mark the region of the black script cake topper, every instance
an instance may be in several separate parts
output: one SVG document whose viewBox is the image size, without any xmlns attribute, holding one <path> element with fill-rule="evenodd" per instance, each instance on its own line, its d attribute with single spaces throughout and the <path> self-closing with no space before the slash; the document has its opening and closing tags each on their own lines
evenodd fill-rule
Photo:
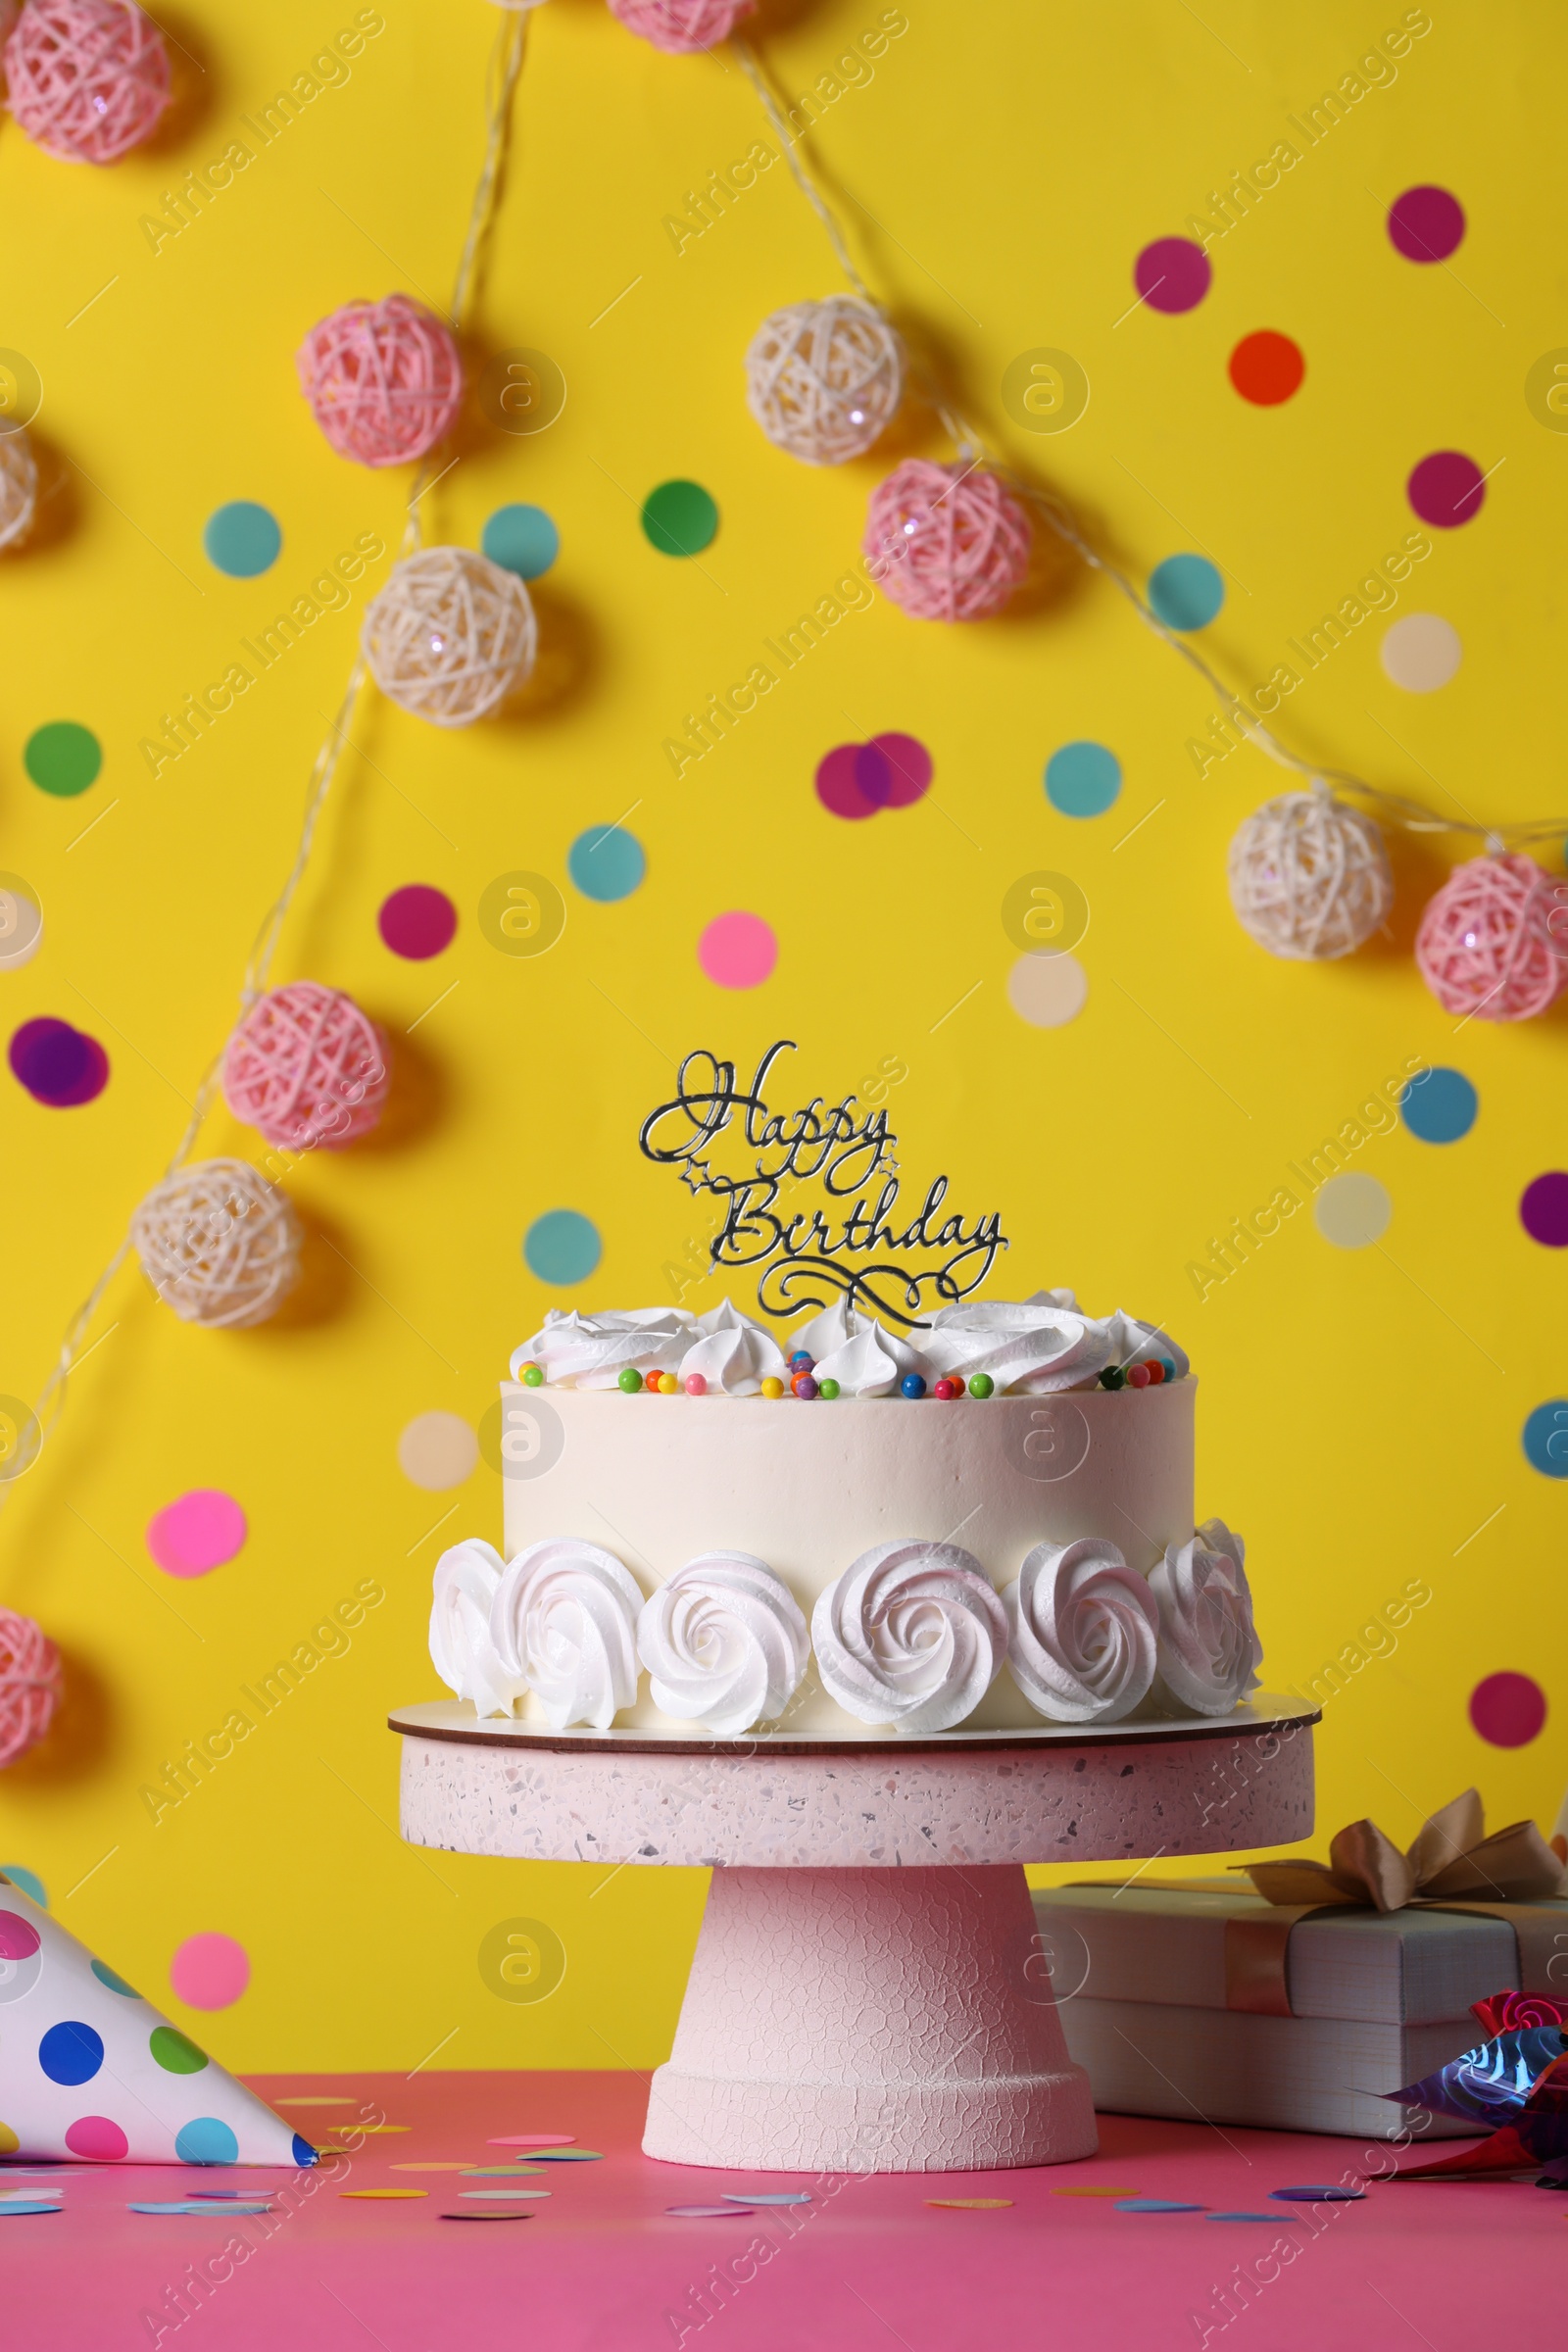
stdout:
<svg viewBox="0 0 1568 2352">
<path fill-rule="evenodd" d="M 886 1110 L 861 1105 L 853 1092 L 831 1105 L 819 1096 L 793 1111 L 772 1111 L 763 1096 L 775 1063 L 796 1043 L 780 1039 L 763 1054 L 749 1087 L 737 1081 L 736 1065 L 699 1049 L 680 1063 L 677 1095 L 649 1113 L 639 1134 L 640 1150 L 655 1163 L 676 1167 L 691 1193 L 716 1196 L 722 1220 L 709 1250 L 713 1269 L 758 1266 L 757 1304 L 764 1314 L 785 1318 L 835 1298 L 888 1322 L 918 1329 L 937 1306 L 958 1302 L 980 1286 L 1006 1243 L 997 1211 L 971 1219 L 943 1209 L 950 1179 L 937 1176 L 913 1215 L 900 1205 L 901 1186 Z M 780 1209 L 784 1186 L 803 1181 L 821 1182 L 829 1205 L 789 1214 Z"/>
</svg>

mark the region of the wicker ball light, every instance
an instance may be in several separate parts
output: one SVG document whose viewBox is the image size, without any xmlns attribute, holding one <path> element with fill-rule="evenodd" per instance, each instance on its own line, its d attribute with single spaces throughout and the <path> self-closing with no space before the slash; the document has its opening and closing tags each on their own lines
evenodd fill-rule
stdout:
<svg viewBox="0 0 1568 2352">
<path fill-rule="evenodd" d="M 769 440 L 795 457 L 814 466 L 839 465 L 866 453 L 898 411 L 903 393 L 905 358 L 902 340 L 889 321 L 863 302 L 849 296 L 788 305 L 764 319 L 746 353 L 747 406 Z"/>
<path fill-rule="evenodd" d="M 248 1328 L 269 1319 L 297 1281 L 302 1236 L 298 1221 L 285 1197 L 247 1162 L 231 1157 L 189 1163 L 156 1186 L 133 1213 L 129 1234 L 145 1273 L 157 1292 L 181 1319 L 210 1328 Z"/>
<path fill-rule="evenodd" d="M 626 28 L 648 40 L 656 48 L 666 53 L 685 54 L 708 49 L 728 36 L 738 19 L 752 13 L 756 0 L 608 0 L 612 14 Z"/>
<path fill-rule="evenodd" d="M 1460 865 L 1427 905 L 1416 939 L 1415 958 L 1429 989 L 1447 1012 L 1494 1020 L 1525 1020 L 1548 1008 L 1568 982 L 1568 889 L 1528 857 L 1515 854 L 1481 857 Z"/>
<path fill-rule="evenodd" d="M 343 306 L 313 327 L 295 356 L 301 388 L 328 443 L 340 454 L 368 466 L 384 467 L 419 459 L 441 440 L 457 416 L 464 395 L 464 376 L 456 341 L 445 323 L 422 304 L 399 293 L 375 303 L 357 301 Z"/>
<path fill-rule="evenodd" d="M 251 1007 L 234 1031 L 225 1050 L 222 1079 L 226 1101 L 235 1117 L 257 1128 L 270 1143 L 299 1151 L 341 1148 L 376 1126 L 389 1085 L 384 1040 L 376 1027 L 347 995 L 308 980 L 271 989 Z"/>
<path fill-rule="evenodd" d="M 25 429 L 20 426 L 0 434 L 0 550 L 21 545 L 31 529 L 36 508 L 37 474 L 35 458 Z"/>
<path fill-rule="evenodd" d="M 156 128 L 171 99 L 170 62 L 162 31 L 132 0 L 27 0 L 3 49 L 10 109 L 26 136 L 61 161 L 108 165 L 147 139 Z"/>
<path fill-rule="evenodd" d="M 871 495 L 862 546 L 870 572 L 894 602 L 913 617 L 951 621 L 978 619 L 998 612 L 1028 571 L 1033 529 L 1026 510 L 995 473 L 980 468 L 914 459 L 903 463 Z"/>
<path fill-rule="evenodd" d="M 0 1769 L 12 1764 L 45 1736 L 61 1698 L 63 1682 L 59 1652 L 34 1621 L 0 1606 Z"/>
<path fill-rule="evenodd" d="M 384 588 L 367 609 L 362 635 L 363 653 L 381 691 L 406 710 L 444 727 L 467 726 L 494 710 L 531 674 L 538 647 L 533 606 L 519 577 L 473 551 L 453 547 L 427 549 L 397 564 Z"/>
<path fill-rule="evenodd" d="M 1394 883 L 1382 833 L 1371 819 L 1321 788 L 1279 796 L 1242 824 L 1229 846 L 1228 876 L 1232 905 L 1243 929 L 1270 954 L 1292 960 L 1330 960 L 1352 953 L 1385 922 L 1394 901 Z"/>
</svg>

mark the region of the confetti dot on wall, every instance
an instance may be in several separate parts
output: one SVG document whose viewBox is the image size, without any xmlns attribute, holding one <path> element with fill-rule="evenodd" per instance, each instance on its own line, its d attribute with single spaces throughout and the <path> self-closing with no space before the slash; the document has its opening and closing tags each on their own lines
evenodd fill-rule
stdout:
<svg viewBox="0 0 1568 2352">
<path fill-rule="evenodd" d="M 1169 315 L 1185 313 L 1198 305 L 1208 291 L 1213 272 L 1203 248 L 1188 239 L 1171 237 L 1152 241 L 1138 254 L 1133 278 L 1139 295 L 1151 309 Z"/>
<path fill-rule="evenodd" d="M 567 856 L 569 880 L 584 897 L 604 905 L 619 902 L 638 888 L 646 874 L 646 855 L 639 840 L 616 824 L 593 827 L 576 838 Z"/>
<path fill-rule="evenodd" d="M 1390 681 L 1407 692 L 1424 693 L 1435 691 L 1448 683 L 1459 668 L 1463 650 L 1457 633 L 1450 623 L 1436 614 L 1412 613 L 1393 623 L 1385 632 L 1380 647 L 1380 660 Z"/>
<path fill-rule="evenodd" d="M 1442 262 L 1457 249 L 1464 236 L 1467 220 L 1458 199 L 1443 187 L 1427 184 L 1406 189 L 1389 210 L 1387 227 L 1392 242 L 1402 257 L 1419 264 Z"/>
<path fill-rule="evenodd" d="M 538 577 L 550 569 L 559 555 L 560 537 L 556 523 L 544 510 L 528 504 L 511 504 L 498 509 L 486 519 L 481 538 L 481 551 L 488 560 L 527 580 Z"/>
<path fill-rule="evenodd" d="M 248 1531 L 245 1513 L 234 1497 L 220 1490 L 192 1490 L 154 1515 L 146 1530 L 146 1545 L 153 1558 L 167 1573 L 184 1578 L 204 1575 L 234 1557 L 243 1546 Z"/>
<path fill-rule="evenodd" d="M 719 986 L 739 990 L 757 986 L 767 980 L 775 968 L 778 952 L 776 936 L 764 919 L 748 911 L 732 910 L 715 918 L 704 929 L 698 944 L 698 960 L 706 976 Z"/>
<path fill-rule="evenodd" d="M 106 1087 L 111 1069 L 107 1054 L 97 1040 L 56 1018 L 42 1017 L 22 1024 L 11 1037 L 7 1057 L 13 1074 L 35 1101 L 48 1107 L 78 1107 L 96 1099 Z"/>
<path fill-rule="evenodd" d="M 1460 1071 L 1439 1065 L 1417 1073 L 1400 1091 L 1399 1114 L 1409 1133 L 1429 1144 L 1448 1144 L 1463 1138 L 1473 1126 L 1478 1112 L 1478 1097 L 1475 1087 Z"/>
<path fill-rule="evenodd" d="M 42 2036 L 38 2046 L 38 2064 L 48 2080 L 60 2085 L 75 2086 L 93 2079 L 103 2066 L 104 2042 L 93 2028 L 79 2021 L 68 2020 L 53 2026 Z"/>
<path fill-rule="evenodd" d="M 1182 631 L 1198 630 L 1209 624 L 1222 609 L 1225 594 L 1223 579 L 1217 567 L 1203 557 L 1183 552 L 1162 561 L 1151 574 L 1148 586 L 1149 603 L 1157 616 L 1167 627 Z"/>
<path fill-rule="evenodd" d="M 191 2039 L 176 2029 L 167 2026 L 159 2026 L 149 2035 L 149 2050 L 156 2064 L 164 2071 L 175 2075 L 187 2076 L 203 2071 L 209 2063 L 207 2055 Z"/>
<path fill-rule="evenodd" d="M 1122 772 L 1115 755 L 1098 742 L 1079 740 L 1058 748 L 1047 762 L 1044 780 L 1047 797 L 1057 811 L 1080 819 L 1101 815 L 1113 805 L 1121 789 Z"/>
<path fill-rule="evenodd" d="M 234 1938 L 215 1931 L 192 1936 L 179 1945 L 171 1962 L 170 1980 L 176 1996 L 188 2006 L 206 2011 L 227 2008 L 244 1994 L 250 1980 L 250 1962 L 244 1949 Z"/>
<path fill-rule="evenodd" d="M 1568 1172 L 1549 1171 L 1538 1177 L 1525 1190 L 1519 1202 L 1519 1215 L 1526 1232 L 1539 1244 L 1551 1248 L 1568 1247 Z"/>
<path fill-rule="evenodd" d="M 48 1910 L 48 1898 L 43 1881 L 35 1873 L 22 1865 L 11 1863 L 0 1863 L 0 1875 L 8 1879 L 41 1908 Z"/>
<path fill-rule="evenodd" d="M 122 2161 L 128 2152 L 128 2141 L 124 2132 L 112 2119 L 99 2116 L 88 2116 L 75 2119 L 65 2132 L 66 2144 L 74 2154 L 85 2160 L 100 2161 Z"/>
<path fill-rule="evenodd" d="M 1228 364 L 1229 378 L 1240 395 L 1254 406 L 1278 406 L 1293 396 L 1304 380 L 1305 357 L 1293 339 L 1273 330 L 1259 330 L 1242 339 L 1233 349 Z"/>
<path fill-rule="evenodd" d="M 400 1433 L 397 1449 L 399 1465 L 405 1476 L 416 1486 L 430 1492 L 443 1492 L 462 1484 L 470 1476 L 478 1461 L 478 1442 L 472 1427 L 459 1415 L 448 1411 L 431 1410 L 415 1417 Z"/>
<path fill-rule="evenodd" d="M 268 571 L 276 560 L 282 545 L 282 532 L 276 519 L 267 508 L 255 502 L 241 500 L 223 504 L 210 515 L 203 532 L 204 551 L 214 567 L 229 577 L 249 579 Z"/>
<path fill-rule="evenodd" d="M 1523 1425 L 1522 1442 L 1528 1461 L 1542 1474 L 1556 1479 L 1568 1478 L 1568 1400 L 1554 1399 L 1543 1403 L 1532 1410 Z"/>
<path fill-rule="evenodd" d="M 540 1280 L 564 1288 L 587 1280 L 597 1268 L 603 1250 L 599 1232 L 589 1218 L 573 1209 L 560 1208 L 542 1214 L 529 1227 L 523 1241 L 523 1256 L 530 1271 Z"/>
<path fill-rule="evenodd" d="M 709 492 L 697 483 L 676 478 L 659 486 L 646 498 L 641 513 L 642 526 L 653 547 L 671 557 L 692 557 L 710 546 L 718 526 L 718 507 Z"/>
<path fill-rule="evenodd" d="M 1476 1686 L 1469 1699 L 1469 1718 L 1478 1735 L 1492 1745 L 1510 1748 L 1527 1744 L 1539 1735 L 1546 1719 L 1547 1701 L 1542 1689 L 1531 1677 L 1515 1672 L 1501 1672 L 1489 1676 Z"/>
<path fill-rule="evenodd" d="M 396 890 L 383 901 L 376 919 L 382 941 L 391 952 L 409 960 L 424 960 L 442 953 L 452 942 L 459 918 L 455 904 L 441 891 L 429 885 L 412 884 Z"/>
<path fill-rule="evenodd" d="M 1070 952 L 1056 951 L 1023 955 L 1013 963 L 1007 978 L 1007 996 L 1014 1011 L 1031 1026 L 1049 1028 L 1063 1025 L 1080 1014 L 1088 996 L 1088 978 L 1083 966 Z"/>
<path fill-rule="evenodd" d="M 815 771 L 814 786 L 818 799 L 831 813 L 850 821 L 861 821 L 876 814 L 880 804 L 867 796 L 858 781 L 858 756 L 863 746 L 846 743 L 834 748 L 820 760 Z"/>
<path fill-rule="evenodd" d="M 914 805 L 923 797 L 932 780 L 935 766 L 928 749 L 916 738 L 898 732 L 885 732 L 856 749 L 856 773 L 860 791 L 878 808 L 897 808 Z"/>
<path fill-rule="evenodd" d="M 1322 1238 L 1339 1249 L 1353 1250 L 1369 1247 L 1380 1238 L 1392 1218 L 1392 1202 L 1386 1188 L 1374 1176 L 1349 1172 L 1329 1178 L 1314 1200 L 1314 1218 Z"/>
<path fill-rule="evenodd" d="M 53 797 L 74 797 L 89 788 L 102 770 L 102 750 L 97 738 L 88 728 L 74 721 L 61 720 L 40 725 L 28 738 L 24 753 L 24 767 L 32 783 Z"/>
<path fill-rule="evenodd" d="M 1480 512 L 1486 497 L 1483 472 L 1472 459 L 1457 451 L 1439 451 L 1418 462 L 1407 479 L 1406 494 L 1411 507 L 1421 520 L 1440 528 L 1453 528 L 1472 521 Z"/>
<path fill-rule="evenodd" d="M 191 2120 L 178 2131 L 175 2140 L 175 2154 L 181 2162 L 194 2165 L 229 2165 L 238 2161 L 238 2138 L 229 2125 L 218 2119 L 203 2117 Z"/>
</svg>

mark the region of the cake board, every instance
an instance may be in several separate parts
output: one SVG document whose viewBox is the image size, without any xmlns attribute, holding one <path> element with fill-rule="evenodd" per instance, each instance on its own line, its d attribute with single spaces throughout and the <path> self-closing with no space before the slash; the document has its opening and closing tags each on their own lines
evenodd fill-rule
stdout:
<svg viewBox="0 0 1568 2352">
<path fill-rule="evenodd" d="M 1294 1843 L 1313 1829 L 1312 1709 L 1256 1694 L 1226 1717 L 856 1740 L 778 1732 L 728 1740 L 668 1738 L 643 1731 L 555 1732 L 447 1702 L 395 1710 L 388 1723 L 403 1739 L 401 1819 L 405 1838 L 433 1848 L 520 1859 L 711 1868 L 713 1877 L 670 2058 L 652 2078 L 644 2153 L 663 2161 L 725 2170 L 893 2172 L 988 2170 L 1069 2161 L 1095 2152 L 1097 2134 L 1088 2079 L 1068 2058 L 1055 2003 L 1081 1989 L 1073 1955 L 1042 1948 L 1022 1866 L 1139 1862 Z"/>
</svg>

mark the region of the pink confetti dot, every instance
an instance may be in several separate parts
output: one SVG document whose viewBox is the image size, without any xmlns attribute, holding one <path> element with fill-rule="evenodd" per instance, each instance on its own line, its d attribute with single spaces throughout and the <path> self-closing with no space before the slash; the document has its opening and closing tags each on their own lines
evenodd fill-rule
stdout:
<svg viewBox="0 0 1568 2352">
<path fill-rule="evenodd" d="M 716 984 L 733 990 L 758 986 L 770 976 L 777 961 L 778 946 L 773 930 L 760 916 L 737 909 L 714 918 L 702 933 L 697 952 L 703 972 Z"/>
<path fill-rule="evenodd" d="M 1514 1672 L 1500 1672 L 1486 1678 L 1473 1690 L 1468 1706 L 1473 1729 L 1490 1744 L 1509 1748 L 1525 1745 L 1538 1736 L 1545 1721 L 1547 1710 L 1546 1696 L 1533 1678 Z"/>
<path fill-rule="evenodd" d="M 1445 261 L 1461 243 L 1467 226 L 1463 208 L 1449 190 L 1431 184 L 1406 189 L 1396 201 L 1389 212 L 1388 230 L 1392 242 L 1402 257 L 1419 265 Z"/>
<path fill-rule="evenodd" d="M 67 2146 L 79 2158 L 100 2161 L 120 2161 L 127 2155 L 129 2141 L 121 2127 L 110 2119 L 99 2116 L 86 2116 L 74 2121 L 67 2129 L 65 2136 Z"/>
<path fill-rule="evenodd" d="M 1173 237 L 1155 240 L 1139 252 L 1133 278 L 1139 294 L 1152 310 L 1171 315 L 1184 313 L 1196 307 L 1208 292 L 1213 271 L 1202 248 L 1191 240 Z"/>
<path fill-rule="evenodd" d="M 233 1497 L 219 1490 L 191 1490 L 156 1514 L 147 1527 L 146 1543 L 153 1559 L 170 1574 L 186 1578 L 203 1575 L 233 1558 L 244 1544 L 248 1531 L 245 1513 Z"/>
<path fill-rule="evenodd" d="M 1460 452 L 1439 451 L 1423 459 L 1410 473 L 1406 487 L 1408 502 L 1421 520 L 1440 528 L 1452 528 L 1473 520 L 1480 512 L 1485 499 L 1484 474 L 1472 459 Z"/>
<path fill-rule="evenodd" d="M 250 1980 L 250 1963 L 244 1948 L 234 1939 L 220 1933 L 207 1932 L 187 1938 L 174 1953 L 170 1970 L 171 1983 L 178 1998 L 191 2007 L 210 2012 L 230 2006 L 244 1994 Z"/>
<path fill-rule="evenodd" d="M 858 821 L 874 815 L 880 804 L 866 795 L 858 779 L 858 760 L 862 746 L 847 744 L 834 747 L 818 764 L 814 780 L 817 797 L 830 812 L 844 819 Z"/>
<path fill-rule="evenodd" d="M 444 952 L 456 933 L 458 915 L 456 906 L 447 895 L 432 886 L 412 884 L 391 893 L 380 906 L 377 919 L 381 939 L 391 952 L 409 960 L 424 960 Z"/>
</svg>

